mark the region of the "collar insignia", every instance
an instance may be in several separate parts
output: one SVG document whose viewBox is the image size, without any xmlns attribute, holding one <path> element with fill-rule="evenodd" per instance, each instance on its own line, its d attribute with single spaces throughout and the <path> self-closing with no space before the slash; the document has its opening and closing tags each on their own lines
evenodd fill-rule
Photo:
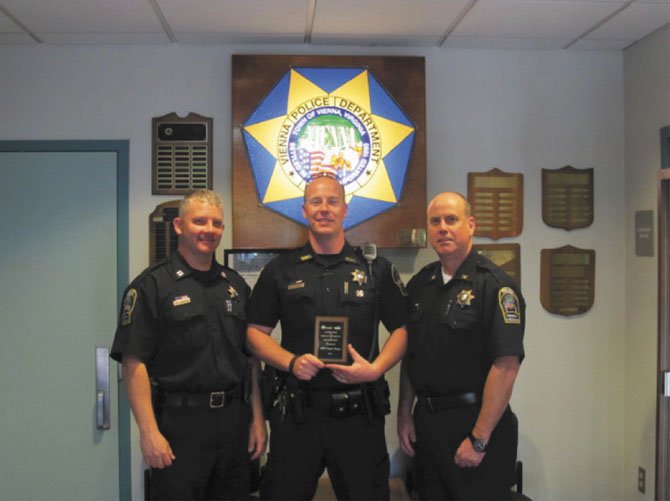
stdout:
<svg viewBox="0 0 670 501">
<path fill-rule="evenodd" d="M 465 306 L 471 306 L 471 301 L 476 297 L 472 294 L 472 290 L 463 290 L 461 291 L 460 291 L 457 297 L 457 304 L 462 307 Z"/>
<path fill-rule="evenodd" d="M 220 274 L 222 278 L 227 279 L 226 273 L 223 271 L 222 270 Z"/>
<path fill-rule="evenodd" d="M 349 256 L 347 256 L 344 258 L 346 262 L 354 264 L 357 264 L 357 260 Z"/>
<path fill-rule="evenodd" d="M 462 274 L 461 277 L 462 280 L 467 280 L 469 277 L 470 276 L 466 274 Z"/>
<path fill-rule="evenodd" d="M 307 254 L 300 257 L 300 261 L 305 262 L 303 261 L 307 261 L 313 258 L 311 254 Z"/>
<path fill-rule="evenodd" d="M 357 269 L 355 269 L 351 274 L 353 278 L 352 279 L 353 281 L 357 283 L 361 286 L 367 283 L 367 277 L 364 271 Z"/>
<path fill-rule="evenodd" d="M 180 269 L 176 271 L 176 276 L 180 278 L 184 276 L 185 272 L 182 270 Z"/>
</svg>

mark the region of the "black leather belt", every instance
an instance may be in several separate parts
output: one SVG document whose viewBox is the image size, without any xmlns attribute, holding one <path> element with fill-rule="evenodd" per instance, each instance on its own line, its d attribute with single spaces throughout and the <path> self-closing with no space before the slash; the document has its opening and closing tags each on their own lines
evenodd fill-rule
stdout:
<svg viewBox="0 0 670 501">
<path fill-rule="evenodd" d="M 163 392 L 159 394 L 157 401 L 158 405 L 164 407 L 210 408 L 211 409 L 221 408 L 228 405 L 235 399 L 241 399 L 242 393 L 240 387 L 236 387 L 229 390 L 203 393 Z"/>
<path fill-rule="evenodd" d="M 418 404 L 425 407 L 431 412 L 435 412 L 443 410 L 481 404 L 481 397 L 479 394 L 472 392 L 468 392 L 464 393 L 458 393 L 439 396 L 433 396 L 417 395 Z"/>
</svg>

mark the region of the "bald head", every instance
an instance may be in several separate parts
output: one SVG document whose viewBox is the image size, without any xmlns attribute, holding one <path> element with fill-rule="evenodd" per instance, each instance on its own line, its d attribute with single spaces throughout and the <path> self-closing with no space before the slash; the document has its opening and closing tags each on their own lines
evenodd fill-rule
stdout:
<svg viewBox="0 0 670 501">
<path fill-rule="evenodd" d="M 437 204 L 445 203 L 446 201 L 455 200 L 457 204 L 461 205 L 463 209 L 463 214 L 467 217 L 472 217 L 472 209 L 470 204 L 466 197 L 461 194 L 457 192 L 444 192 L 437 195 L 432 199 L 427 208 L 427 213 L 429 213 L 432 207 Z"/>
</svg>

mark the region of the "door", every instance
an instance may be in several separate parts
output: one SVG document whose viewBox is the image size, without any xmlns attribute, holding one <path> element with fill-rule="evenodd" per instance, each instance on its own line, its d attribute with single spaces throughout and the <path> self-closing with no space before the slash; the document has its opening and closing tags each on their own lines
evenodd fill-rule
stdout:
<svg viewBox="0 0 670 501">
<path fill-rule="evenodd" d="M 88 151 L 14 152 L 2 151 L 0 155 L 0 274 L 2 281 L 0 292 L 0 391 L 3 401 L 0 410 L 0 434 L 3 438 L 0 460 L 0 499 L 18 499 L 119 500 L 119 439 L 116 364 L 109 364 L 111 424 L 109 430 L 99 429 L 96 418 L 96 347 L 110 347 L 115 327 L 118 303 L 119 263 L 118 246 L 119 200 L 126 200 L 125 194 L 117 193 L 118 164 L 117 151 Z"/>
</svg>

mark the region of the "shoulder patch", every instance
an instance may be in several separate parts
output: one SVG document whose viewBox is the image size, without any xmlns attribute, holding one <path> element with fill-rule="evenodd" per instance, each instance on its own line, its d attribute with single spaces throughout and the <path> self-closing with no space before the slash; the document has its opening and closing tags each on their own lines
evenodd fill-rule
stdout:
<svg viewBox="0 0 670 501">
<path fill-rule="evenodd" d="M 398 271 L 397 267 L 393 264 L 391 264 L 391 269 L 392 277 L 394 282 L 398 287 L 400 291 L 403 296 L 407 296 L 407 291 Z"/>
<path fill-rule="evenodd" d="M 503 319 L 506 324 L 521 324 L 521 315 L 518 297 L 512 288 L 508 287 L 503 287 L 498 291 L 499 304 L 502 313 Z"/>
<path fill-rule="evenodd" d="M 130 325 L 132 318 L 132 314 L 134 310 L 136 303 L 137 297 L 137 293 L 136 289 L 132 288 L 127 291 L 123 301 L 122 309 L 121 324 L 123 326 Z"/>
</svg>

